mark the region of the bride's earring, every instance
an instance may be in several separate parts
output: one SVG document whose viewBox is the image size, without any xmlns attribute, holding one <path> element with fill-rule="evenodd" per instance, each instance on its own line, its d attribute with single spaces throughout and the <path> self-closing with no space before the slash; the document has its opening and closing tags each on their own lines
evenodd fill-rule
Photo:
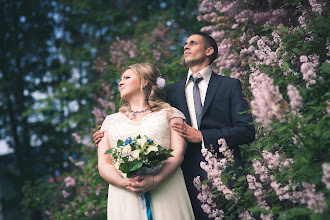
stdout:
<svg viewBox="0 0 330 220">
<path fill-rule="evenodd" d="M 143 89 L 148 95 L 149 91 L 145 86 Z"/>
</svg>

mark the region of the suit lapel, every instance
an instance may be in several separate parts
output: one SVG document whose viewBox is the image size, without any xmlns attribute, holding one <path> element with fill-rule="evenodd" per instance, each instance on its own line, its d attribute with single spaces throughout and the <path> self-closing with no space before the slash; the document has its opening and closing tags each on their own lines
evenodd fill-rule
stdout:
<svg viewBox="0 0 330 220">
<path fill-rule="evenodd" d="M 186 122 L 189 124 L 191 124 L 191 121 L 187 104 L 185 93 L 185 85 L 186 79 L 179 81 L 177 92 L 178 91 L 177 97 L 178 95 L 178 101 L 180 108 L 180 109 L 185 116 L 186 118 Z"/>
<path fill-rule="evenodd" d="M 218 75 L 212 72 L 212 74 L 209 82 L 207 91 L 206 95 L 203 109 L 202 114 L 202 118 L 210 105 L 221 82 L 221 77 Z"/>
</svg>

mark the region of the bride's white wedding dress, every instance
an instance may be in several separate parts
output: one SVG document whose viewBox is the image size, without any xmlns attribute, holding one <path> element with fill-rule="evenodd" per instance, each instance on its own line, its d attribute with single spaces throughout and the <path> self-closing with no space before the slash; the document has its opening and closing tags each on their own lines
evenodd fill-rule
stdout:
<svg viewBox="0 0 330 220">
<path fill-rule="evenodd" d="M 171 107 L 172 111 L 164 109 L 160 111 L 147 114 L 141 121 L 137 122 L 131 120 L 121 113 L 117 113 L 107 116 L 102 125 L 101 131 L 107 131 L 109 137 L 110 145 L 114 147 L 119 139 L 125 140 L 129 137 L 135 137 L 138 135 L 145 135 L 149 138 L 154 140 L 155 143 L 168 148 L 170 147 L 170 133 L 169 120 L 174 117 L 179 117 L 184 119 L 184 115 L 177 109 Z M 178 168 L 175 172 L 150 192 L 151 197 L 150 206 L 153 220 L 189 220 L 194 219 L 194 215 L 184 180 L 181 168 Z M 108 208 L 107 206 L 108 219 L 115 220 L 147 220 L 146 212 L 141 209 L 137 194 L 128 191 L 128 190 L 114 186 L 109 183 L 108 198 Z"/>
</svg>

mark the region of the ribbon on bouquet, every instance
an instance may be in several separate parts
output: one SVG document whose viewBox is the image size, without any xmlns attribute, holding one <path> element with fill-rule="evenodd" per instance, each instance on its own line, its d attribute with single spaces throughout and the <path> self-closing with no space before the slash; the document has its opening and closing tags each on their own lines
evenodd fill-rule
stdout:
<svg viewBox="0 0 330 220">
<path fill-rule="evenodd" d="M 153 220 L 150 206 L 151 197 L 150 196 L 150 192 L 147 192 L 143 195 L 138 195 L 139 202 L 142 210 L 145 211 L 147 216 L 148 220 Z"/>
</svg>

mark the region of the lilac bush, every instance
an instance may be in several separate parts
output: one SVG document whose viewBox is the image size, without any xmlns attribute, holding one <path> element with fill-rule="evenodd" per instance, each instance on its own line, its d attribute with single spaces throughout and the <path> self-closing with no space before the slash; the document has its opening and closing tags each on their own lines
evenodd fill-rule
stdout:
<svg viewBox="0 0 330 220">
<path fill-rule="evenodd" d="M 240 146 L 245 164 L 241 176 L 229 175 L 224 168 L 232 166 L 232 162 L 228 161 L 224 164 L 222 159 L 202 150 L 206 163 L 201 163 L 201 167 L 208 173 L 208 179 L 202 183 L 197 177 L 194 184 L 201 192 L 199 198 L 203 204 L 203 210 L 215 219 L 282 219 L 302 217 L 321 218 L 329 215 L 329 163 L 330 153 L 328 147 L 330 143 L 329 138 L 329 76 L 330 72 L 329 55 L 329 19 L 327 3 L 321 0 L 297 1 L 274 0 L 262 1 L 251 1 L 241 0 L 227 1 L 201 0 L 199 20 L 210 23 L 201 29 L 216 39 L 219 47 L 219 55 L 212 69 L 217 73 L 230 76 L 241 80 L 245 94 L 251 106 L 251 112 L 254 117 L 257 133 L 256 141 L 249 145 Z M 230 179 L 234 184 L 224 184 L 226 180 Z M 235 201 L 230 195 L 235 195 Z"/>
</svg>

